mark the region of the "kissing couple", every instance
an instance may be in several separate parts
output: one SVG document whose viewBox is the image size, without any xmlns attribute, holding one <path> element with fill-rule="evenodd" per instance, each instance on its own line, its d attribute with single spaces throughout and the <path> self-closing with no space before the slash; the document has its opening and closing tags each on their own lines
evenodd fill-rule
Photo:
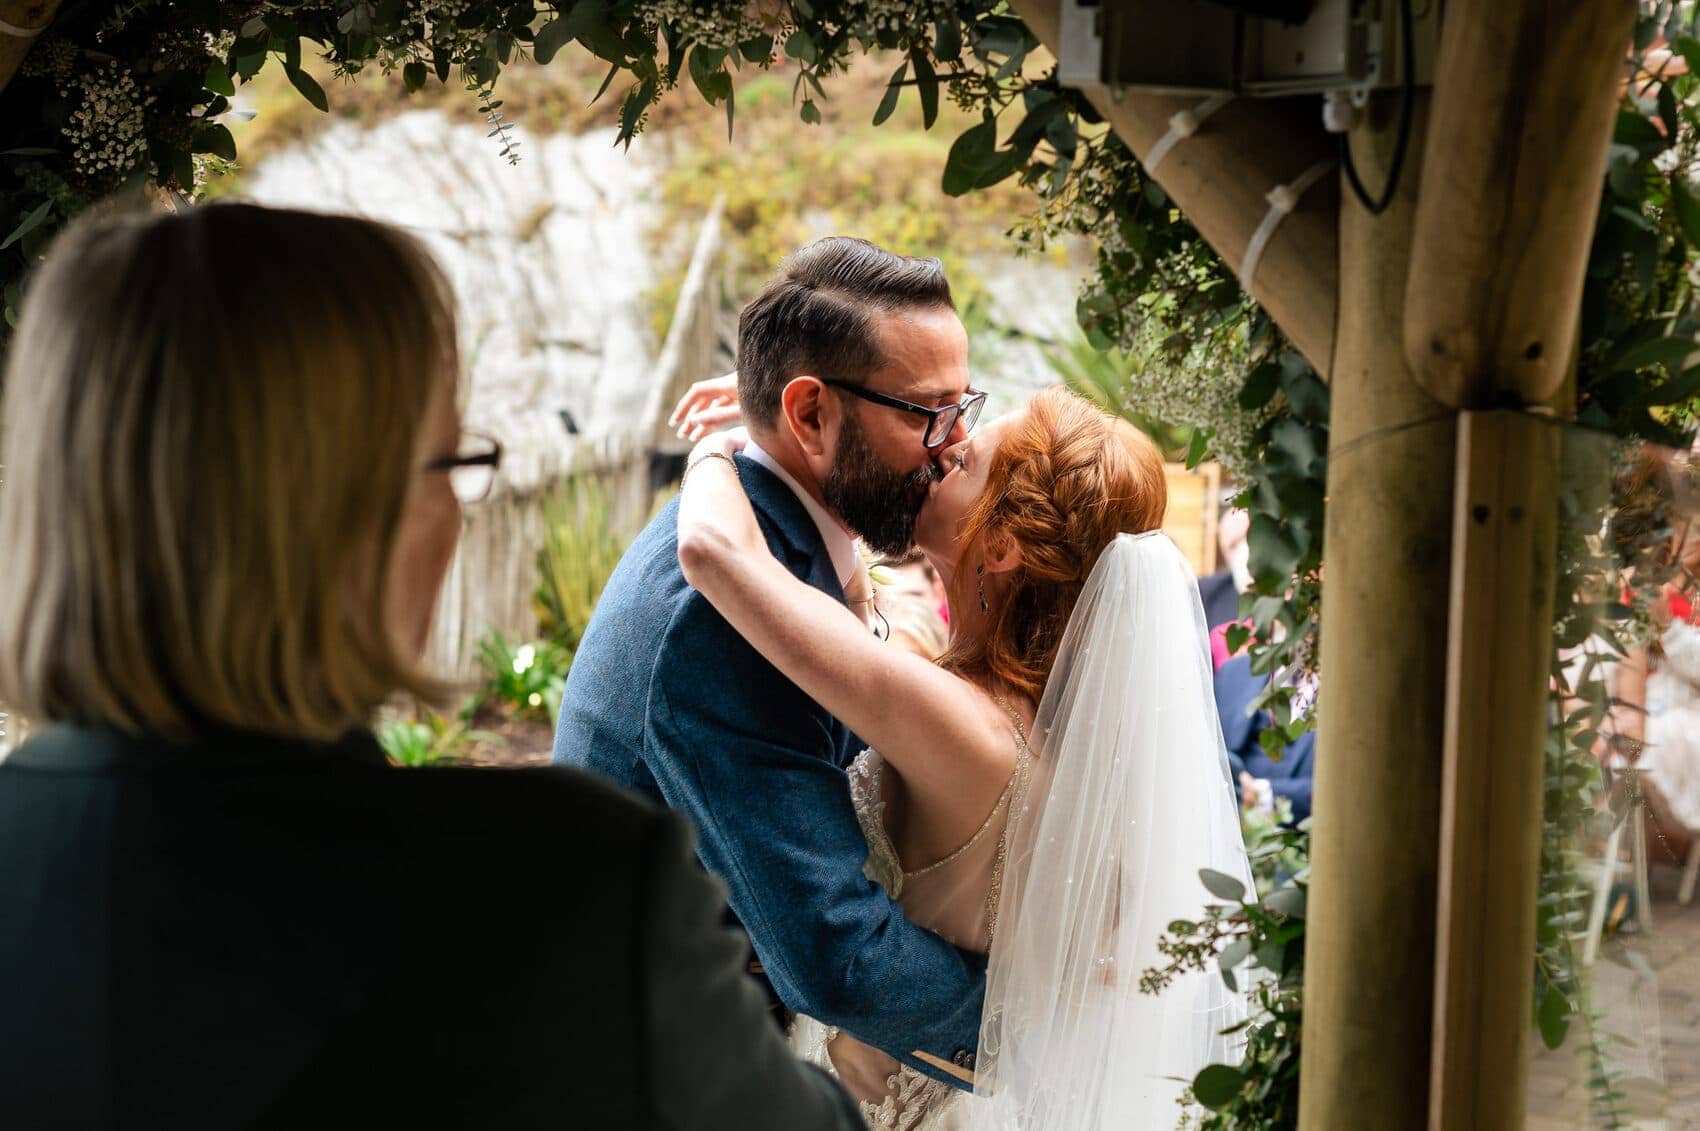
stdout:
<svg viewBox="0 0 1700 1131">
<path fill-rule="evenodd" d="M 985 395 L 970 388 L 967 339 L 939 261 L 897 256 L 861 240 L 831 236 L 797 251 L 740 317 L 735 408 L 727 379 L 692 390 L 699 416 L 748 428 L 705 437 L 690 456 L 680 495 L 635 540 L 607 585 L 572 666 L 561 711 L 554 758 L 603 774 L 693 820 L 701 863 L 721 881 L 795 1051 L 838 1077 L 873 1128 L 1056 1131 L 1173 1126 L 1184 1086 L 1207 1063 L 1233 1060 L 1245 1001 L 1212 971 L 1188 971 L 1157 996 L 1140 992 L 1141 971 L 1164 962 L 1155 944 L 1171 920 L 1196 917 L 1208 898 L 1197 873 L 1208 867 L 1252 885 L 1214 701 L 1206 630 L 1193 573 L 1160 528 L 1167 496 L 1160 452 L 1139 430 L 1057 387 L 975 430 Z M 892 556 L 920 547 L 948 595 L 950 644 L 936 663 L 889 644 L 871 631 L 873 592 L 856 540 Z"/>
</svg>

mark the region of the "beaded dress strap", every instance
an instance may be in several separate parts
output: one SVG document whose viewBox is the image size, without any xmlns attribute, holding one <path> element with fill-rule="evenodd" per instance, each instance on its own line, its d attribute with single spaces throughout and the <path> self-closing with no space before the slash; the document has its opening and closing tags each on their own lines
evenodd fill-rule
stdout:
<svg viewBox="0 0 1700 1131">
<path fill-rule="evenodd" d="M 1018 745 L 1016 764 L 1010 778 L 983 824 L 968 841 L 945 857 L 921 868 L 903 873 L 906 879 L 914 878 L 934 871 L 958 859 L 980 842 L 1006 807 L 1019 782 L 1024 781 L 1026 768 L 1030 757 L 1030 751 L 1018 714 L 1003 696 L 994 696 L 995 700 L 1011 719 Z"/>
</svg>

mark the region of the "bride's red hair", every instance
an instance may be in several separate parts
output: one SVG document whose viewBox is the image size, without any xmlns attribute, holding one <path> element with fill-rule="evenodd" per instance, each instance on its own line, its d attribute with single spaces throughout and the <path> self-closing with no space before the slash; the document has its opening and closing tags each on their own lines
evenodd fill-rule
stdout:
<svg viewBox="0 0 1700 1131">
<path fill-rule="evenodd" d="M 978 600 L 973 561 L 1000 539 L 1012 539 L 1020 546 L 1021 562 L 1011 576 L 1005 596 L 991 611 L 992 623 L 984 641 L 954 641 L 939 663 L 951 671 L 988 673 L 1000 684 L 1040 698 L 1077 599 L 1101 553 L 1119 533 L 1139 533 L 1161 526 L 1168 497 L 1161 453 L 1145 433 L 1059 386 L 1038 393 L 1006 432 L 991 459 L 985 489 L 966 516 L 956 577 L 966 600 Z"/>
</svg>

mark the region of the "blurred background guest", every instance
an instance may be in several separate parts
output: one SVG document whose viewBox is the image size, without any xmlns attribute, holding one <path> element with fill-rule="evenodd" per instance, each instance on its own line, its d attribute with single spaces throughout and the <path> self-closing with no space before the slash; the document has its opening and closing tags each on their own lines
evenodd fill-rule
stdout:
<svg viewBox="0 0 1700 1131">
<path fill-rule="evenodd" d="M 0 1121 L 5 1127 L 248 1128 L 342 1126 L 853 1128 L 856 1114 L 831 1080 L 792 1060 L 744 969 L 743 945 L 722 927 L 723 892 L 695 866 L 684 825 L 591 779 L 560 771 L 401 770 L 389 766 L 367 726 L 375 709 L 401 691 L 429 697 L 441 690 L 416 667 L 468 503 L 488 489 L 501 448 L 460 430 L 454 305 L 442 275 L 410 236 L 360 219 L 217 205 L 172 217 L 85 219 L 61 237 L 31 286 L 10 352 L 1 437 L 8 481 L 0 494 L 0 699 L 37 729 L 0 769 Z"/>
<path fill-rule="evenodd" d="M 948 617 L 943 587 L 932 567 L 918 550 L 903 558 L 882 560 L 875 565 L 876 589 L 876 608 L 888 626 L 890 641 L 926 659 L 935 660 L 943 654 L 948 644 Z"/>
<path fill-rule="evenodd" d="M 1700 870 L 1700 606 L 1700 493 L 1692 453 L 1683 455 L 1648 445 L 1624 473 L 1619 486 L 1626 502 L 1612 521 L 1611 533 L 1620 551 L 1628 548 L 1634 588 L 1655 593 L 1649 609 L 1656 634 L 1649 643 L 1630 650 L 1616 669 L 1612 736 L 1603 753 L 1609 770 L 1634 769 L 1634 800 L 1644 802 L 1655 834 L 1642 850 L 1653 859 L 1684 863 L 1679 901 L 1691 902 Z"/>
<path fill-rule="evenodd" d="M 1216 671 L 1214 689 L 1224 739 L 1244 807 L 1274 811 L 1282 799 L 1291 806 L 1291 822 L 1297 823 L 1310 815 L 1314 771 L 1315 731 L 1310 731 L 1278 747 L 1278 757 L 1272 756 L 1261 743 L 1263 733 L 1276 724 L 1267 709 L 1249 710 L 1267 686 L 1270 677 L 1253 673 L 1249 656 L 1239 655 L 1226 660 Z"/>
<path fill-rule="evenodd" d="M 1200 593 L 1211 638 L 1212 658 L 1218 669 L 1231 653 L 1226 641 L 1226 628 L 1239 621 L 1240 596 L 1251 586 L 1248 543 L 1249 515 L 1245 510 L 1233 505 L 1237 488 L 1224 487 L 1221 493 L 1221 506 L 1216 529 L 1221 568 L 1199 580 Z"/>
</svg>

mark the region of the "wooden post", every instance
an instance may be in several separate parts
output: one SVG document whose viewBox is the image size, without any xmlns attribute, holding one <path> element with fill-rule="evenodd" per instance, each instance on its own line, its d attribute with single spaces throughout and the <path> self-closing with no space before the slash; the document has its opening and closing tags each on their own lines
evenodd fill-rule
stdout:
<svg viewBox="0 0 1700 1131">
<path fill-rule="evenodd" d="M 1452 5 L 1445 18 L 1407 295 L 1404 346 L 1414 375 L 1438 400 L 1463 409 L 1510 405 L 1523 413 L 1463 414 L 1459 429 L 1446 724 L 1429 1115 L 1430 1131 L 1522 1126 L 1529 1050 L 1544 759 L 1561 440 L 1556 425 L 1527 412 L 1568 418 L 1574 407 L 1574 368 L 1581 292 L 1635 5 L 1632 0 L 1499 0 L 1494 4 Z"/>
<path fill-rule="evenodd" d="M 60 0 L 0 0 L 0 91 L 6 87 L 32 46 L 36 37 L 33 33 L 46 28 L 50 23 L 60 4 Z"/>
<path fill-rule="evenodd" d="M 1553 404 L 1571 372 L 1583 282 L 1623 71 L 1622 57 L 1633 30 L 1635 0 L 1498 0 L 1486 4 L 1451 4 L 1444 18 L 1430 130 L 1430 157 L 1422 179 L 1407 298 L 1405 346 L 1413 372 L 1438 399 L 1456 406 Z"/>
<path fill-rule="evenodd" d="M 1456 415 L 1417 386 L 1405 362 L 1402 332 L 1416 190 L 1423 166 L 1427 95 L 1420 92 L 1404 174 L 1389 209 L 1375 217 L 1349 196 L 1342 205 L 1340 327 L 1333 376 L 1325 551 L 1326 601 L 1321 625 L 1319 724 L 1307 941 L 1300 1125 L 1306 1131 L 1421 1131 L 1426 1125 L 1443 738 Z M 1386 182 L 1399 95 L 1380 95 L 1352 137 L 1356 165 L 1373 192 Z"/>
<path fill-rule="evenodd" d="M 1155 179 L 1231 269 L 1239 271 L 1250 239 L 1270 208 L 1265 195 L 1276 186 L 1288 184 L 1333 153 L 1333 140 L 1322 128 L 1320 107 L 1315 100 L 1238 98 L 1214 113 L 1192 137 L 1180 142 L 1163 160 Z M 1338 230 L 1339 196 L 1337 179 L 1328 177 L 1305 194 L 1295 211 L 1283 220 L 1263 254 L 1250 291 L 1318 372 L 1327 376 L 1332 370 L 1339 287 Z M 1170 120 L 1178 111 L 1194 109 L 1202 99 L 1096 87 L 1085 88 L 1089 99 L 1141 161 L 1170 129 Z M 1058 0 L 1014 0 L 1013 8 L 1041 40 L 1054 50 L 1058 40 Z"/>
<path fill-rule="evenodd" d="M 1459 417 L 1445 737 L 1445 781 L 1441 817 L 1436 983 L 1429 1126 L 1432 1131 L 1522 1127 L 1524 1118 L 1542 810 L 1547 693 L 1556 566 L 1561 429 L 1558 423 L 1519 412 L 1465 412 Z"/>
</svg>

